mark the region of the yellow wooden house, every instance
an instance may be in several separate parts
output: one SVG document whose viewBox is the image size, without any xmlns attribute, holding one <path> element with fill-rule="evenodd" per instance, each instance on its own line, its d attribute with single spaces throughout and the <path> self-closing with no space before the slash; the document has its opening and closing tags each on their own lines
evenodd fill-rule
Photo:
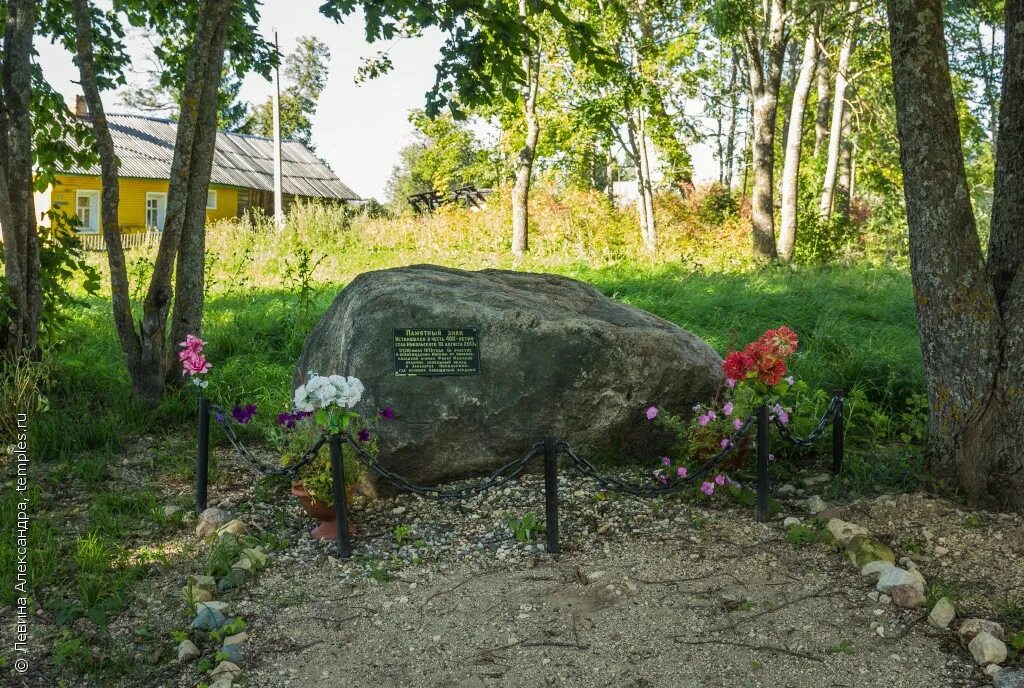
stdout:
<svg viewBox="0 0 1024 688">
<path fill-rule="evenodd" d="M 107 116 L 119 162 L 120 198 L 118 216 L 122 232 L 127 234 L 162 230 L 164 225 L 170 172 L 176 136 L 176 123 L 170 120 L 137 115 L 112 114 Z M 273 216 L 273 142 L 269 138 L 218 131 L 207 199 L 207 216 L 210 220 L 250 216 L 257 211 Z M 282 190 L 285 209 L 297 199 L 325 199 L 332 202 L 351 203 L 360 197 L 341 181 L 328 166 L 300 141 L 282 141 Z M 36 209 L 40 214 L 51 208 L 64 210 L 67 215 L 78 220 L 78 230 L 81 235 L 100 234 L 101 177 L 98 164 L 89 168 L 71 168 L 59 174 L 54 185 L 36 196 Z M 79 109 L 78 116 L 89 117 Z"/>
</svg>

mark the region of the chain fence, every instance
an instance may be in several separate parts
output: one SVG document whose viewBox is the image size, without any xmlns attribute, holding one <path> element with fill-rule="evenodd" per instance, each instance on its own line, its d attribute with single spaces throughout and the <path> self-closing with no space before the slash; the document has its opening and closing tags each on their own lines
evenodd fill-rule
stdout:
<svg viewBox="0 0 1024 688">
<path fill-rule="evenodd" d="M 843 452 L 843 396 L 835 395 L 812 431 L 805 437 L 795 436 L 777 414 L 770 415 L 767 406 L 761 405 L 756 416 L 745 421 L 725 443 L 722 449 L 683 477 L 664 484 L 637 484 L 603 472 L 590 460 L 580 455 L 569 443 L 551 438 L 535 442 L 525 454 L 496 468 L 483 480 L 447 489 L 435 484 L 418 484 L 381 464 L 366 447 L 348 432 L 332 433 L 325 431 L 297 460 L 284 467 L 268 466 L 239 440 L 230 415 L 222 407 L 211 407 L 207 399 L 201 399 L 200 406 L 199 466 L 197 474 L 197 510 L 206 509 L 209 419 L 210 409 L 233 449 L 267 475 L 295 477 L 300 469 L 314 460 L 325 445 L 330 447 L 339 550 L 343 558 L 350 555 L 348 527 L 342 527 L 347 521 L 346 492 L 344 488 L 343 446 L 348 446 L 359 463 L 378 478 L 387 482 L 401 491 L 436 500 L 465 500 L 519 478 L 534 458 L 543 455 L 544 463 L 548 552 L 558 552 L 558 455 L 568 457 L 570 467 L 596 482 L 602 489 L 645 498 L 653 498 L 677 492 L 702 480 L 717 470 L 729 456 L 740 450 L 751 429 L 757 427 L 757 519 L 762 522 L 768 519 L 768 492 L 769 430 L 774 426 L 782 439 L 798 447 L 809 447 L 824 438 L 826 428 L 832 426 L 833 474 L 841 472 Z"/>
</svg>

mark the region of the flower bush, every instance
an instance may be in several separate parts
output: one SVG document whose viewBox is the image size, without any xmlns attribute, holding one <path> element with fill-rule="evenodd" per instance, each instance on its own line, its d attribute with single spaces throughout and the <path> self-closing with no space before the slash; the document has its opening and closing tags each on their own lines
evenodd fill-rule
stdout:
<svg viewBox="0 0 1024 688">
<path fill-rule="evenodd" d="M 643 411 L 645 418 L 671 431 L 678 439 L 669 456 L 662 457 L 659 466 L 651 471 L 653 478 L 661 484 L 667 484 L 672 480 L 688 478 L 695 466 L 701 465 L 719 452 L 732 446 L 734 436 L 755 416 L 757 408 L 763 403 L 769 407 L 771 418 L 788 425 L 792 408 L 785 404 L 801 386 L 788 373 L 788 360 L 798 349 L 798 337 L 790 328 L 784 326 L 769 330 L 741 350 L 729 352 L 723 362 L 724 382 L 711 402 L 693 407 L 693 418 L 686 419 L 653 405 Z M 752 435 L 747 433 L 719 468 L 742 465 L 753 443 Z M 700 485 L 700 491 L 710 497 L 720 487 L 736 484 L 723 472 L 710 477 Z"/>
<path fill-rule="evenodd" d="M 311 371 L 306 382 L 295 390 L 292 411 L 279 414 L 276 422 L 281 430 L 284 448 L 281 464 L 286 467 L 298 461 L 326 430 L 332 433 L 349 433 L 369 454 L 376 454 L 378 448 L 373 427 L 382 420 L 393 420 L 396 414 L 390 406 L 380 409 L 373 417 L 367 418 L 353 409 L 362 399 L 365 388 L 359 378 L 337 375 L 321 376 Z M 329 447 L 325 445 L 319 450 L 316 458 L 299 469 L 297 476 L 313 500 L 328 505 L 333 505 L 333 483 Z M 342 446 L 346 486 L 354 485 L 365 476 L 365 470 L 356 457 L 356 450 L 345 442 Z"/>
</svg>

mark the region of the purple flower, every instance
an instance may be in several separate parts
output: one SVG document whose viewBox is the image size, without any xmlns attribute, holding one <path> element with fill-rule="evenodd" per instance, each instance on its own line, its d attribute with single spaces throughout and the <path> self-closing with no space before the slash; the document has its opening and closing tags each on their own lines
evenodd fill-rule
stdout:
<svg viewBox="0 0 1024 688">
<path fill-rule="evenodd" d="M 359 430 L 357 434 L 357 438 L 360 442 L 364 443 L 369 441 L 371 436 L 370 430 L 364 427 Z"/>
<path fill-rule="evenodd" d="M 705 414 L 698 417 L 698 424 L 702 427 L 706 426 L 710 422 L 711 418 L 708 414 Z"/>
<path fill-rule="evenodd" d="M 236 406 L 231 411 L 232 416 L 237 423 L 244 425 L 249 423 L 257 411 L 257 406 L 254 404 L 248 404 L 242 407 Z"/>
<path fill-rule="evenodd" d="M 718 417 L 717 416 L 714 410 L 709 410 L 707 413 L 707 417 L 712 421 L 716 419 Z"/>
<path fill-rule="evenodd" d="M 657 477 L 658 482 L 663 485 L 667 484 L 668 480 L 667 476 L 663 474 L 659 474 Z"/>
<path fill-rule="evenodd" d="M 658 415 L 659 411 L 656 406 L 651 406 L 645 410 L 645 415 L 648 420 L 653 420 Z"/>
<path fill-rule="evenodd" d="M 737 385 L 737 380 L 731 378 L 727 378 L 726 383 L 729 388 L 733 388 Z"/>
<path fill-rule="evenodd" d="M 307 411 L 295 411 L 277 414 L 276 421 L 278 425 L 287 429 L 294 429 L 297 423 L 303 419 L 313 414 Z"/>
<path fill-rule="evenodd" d="M 664 466 L 671 466 L 671 461 L 670 457 L 666 456 L 661 458 L 661 460 Z"/>
<path fill-rule="evenodd" d="M 724 415 L 728 416 L 732 414 L 733 408 L 733 402 L 729 401 L 724 405 L 722 410 Z"/>
<path fill-rule="evenodd" d="M 789 421 L 789 416 L 787 410 L 780 405 L 782 404 L 775 403 L 774 410 L 778 417 L 780 421 L 783 425 L 787 425 Z"/>
<path fill-rule="evenodd" d="M 677 474 L 680 479 L 682 479 L 686 478 L 688 471 L 686 467 L 684 466 L 680 466 L 677 470 Z"/>
<path fill-rule="evenodd" d="M 378 411 L 378 415 L 386 420 L 393 420 L 396 416 L 394 409 L 390 406 L 386 406 Z"/>
<path fill-rule="evenodd" d="M 726 480 L 725 476 L 721 474 L 719 474 L 715 476 L 714 481 L 717 485 L 721 486 L 725 484 Z"/>
<path fill-rule="evenodd" d="M 714 492 L 714 484 L 710 482 L 706 481 L 702 483 L 700 490 L 706 495 L 711 496 Z"/>
<path fill-rule="evenodd" d="M 775 461 L 776 457 L 771 453 L 769 453 L 768 458 L 769 461 Z"/>
<path fill-rule="evenodd" d="M 791 375 L 783 379 L 787 382 L 788 385 L 793 385 L 795 381 L 794 377 Z"/>
<path fill-rule="evenodd" d="M 733 444 L 729 438 L 724 438 L 723 440 L 722 438 L 720 445 L 722 449 L 724 449 L 729 447 Z"/>
<path fill-rule="evenodd" d="M 733 420 L 733 425 L 736 430 L 738 430 L 742 428 L 744 423 L 741 419 L 737 418 Z"/>
<path fill-rule="evenodd" d="M 223 424 L 225 420 L 225 417 L 223 413 L 219 411 L 217 411 L 214 415 L 215 419 L 219 424 Z"/>
</svg>

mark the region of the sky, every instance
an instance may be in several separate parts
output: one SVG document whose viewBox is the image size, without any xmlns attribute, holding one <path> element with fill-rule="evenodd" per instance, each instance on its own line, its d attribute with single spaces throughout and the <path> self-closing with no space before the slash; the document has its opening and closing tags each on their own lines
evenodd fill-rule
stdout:
<svg viewBox="0 0 1024 688">
<path fill-rule="evenodd" d="M 318 0 L 265 0 L 259 29 L 269 40 L 277 30 L 281 52 L 286 54 L 293 49 L 299 36 L 313 34 L 325 42 L 331 50 L 328 80 L 313 121 L 312 138 L 316 151 L 331 167 L 343 182 L 364 197 L 384 198 L 387 180 L 398 161 L 398 151 L 412 139 L 412 128 L 407 119 L 409 110 L 423 107 L 426 93 L 432 85 L 442 37 L 438 32 L 426 32 L 423 36 L 370 46 L 365 42 L 363 18 L 354 14 L 345 24 L 338 24 L 318 13 Z M 37 47 L 44 72 L 53 86 L 71 102 L 80 91 L 71 55 L 58 46 L 40 41 Z M 357 85 L 354 78 L 361 59 L 387 47 L 395 69 L 388 75 Z M 270 95 L 271 83 L 257 75 L 248 75 L 243 83 L 241 99 L 252 102 L 262 102 Z M 694 147 L 695 180 L 700 181 L 714 177 L 716 170 L 708 146 Z M 133 80 L 143 83 L 148 45 L 143 35 L 130 37 L 129 47 L 138 73 Z M 113 93 L 107 93 L 104 102 L 109 112 L 128 112 Z"/>
</svg>

